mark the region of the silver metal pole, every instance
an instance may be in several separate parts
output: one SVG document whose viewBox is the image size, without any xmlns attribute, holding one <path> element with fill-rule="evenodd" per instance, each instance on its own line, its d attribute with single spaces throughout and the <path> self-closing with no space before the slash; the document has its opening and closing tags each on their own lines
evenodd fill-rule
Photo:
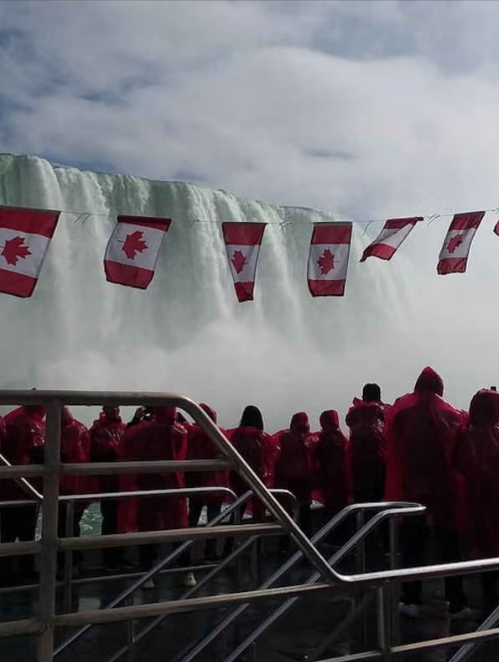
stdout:
<svg viewBox="0 0 499 662">
<path fill-rule="evenodd" d="M 383 661 L 388 662 L 391 658 L 391 633 L 389 608 L 390 608 L 389 596 L 387 592 L 387 585 L 385 584 L 377 588 L 377 625 L 378 647 L 383 656 Z"/>
<path fill-rule="evenodd" d="M 54 400 L 47 405 L 46 445 L 45 445 L 42 528 L 40 571 L 39 617 L 44 629 L 37 640 L 37 662 L 52 662 L 54 647 L 54 624 L 56 595 L 58 507 L 60 455 L 61 419 L 61 404 L 59 400 Z"/>
<path fill-rule="evenodd" d="M 64 552 L 64 580 L 63 599 L 64 611 L 67 612 L 71 610 L 72 600 L 73 559 L 73 550 L 69 549 Z M 72 536 L 74 527 L 74 501 L 67 501 L 65 523 L 65 533 L 66 537 Z"/>
<path fill-rule="evenodd" d="M 400 625 L 397 608 L 398 600 L 399 583 L 395 580 L 388 584 L 388 592 L 389 596 L 390 612 L 392 639 L 392 645 L 398 645 L 400 637 Z M 389 540 L 390 568 L 392 571 L 397 567 L 398 557 L 398 518 L 391 518 L 388 523 L 389 529 Z"/>
</svg>

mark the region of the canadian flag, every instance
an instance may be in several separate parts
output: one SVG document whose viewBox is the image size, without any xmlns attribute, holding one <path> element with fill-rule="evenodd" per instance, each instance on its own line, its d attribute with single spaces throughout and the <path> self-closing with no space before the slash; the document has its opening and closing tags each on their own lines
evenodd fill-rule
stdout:
<svg viewBox="0 0 499 662">
<path fill-rule="evenodd" d="M 44 210 L 12 208 L 0 208 L 0 291 L 20 297 L 26 298 L 31 296 L 35 288 L 43 263 L 48 248 L 56 228 L 60 212 Z"/>
<path fill-rule="evenodd" d="M 136 216 L 125 216 L 121 215 L 115 228 L 108 242 L 104 259 L 104 267 L 106 275 L 106 279 L 110 282 L 146 290 L 152 280 L 155 272 L 155 267 L 162 242 L 171 224 L 171 219 L 163 218 Z"/>
<path fill-rule="evenodd" d="M 229 266 L 233 277 L 236 294 L 239 302 L 253 300 L 255 278 L 260 248 L 266 225 L 265 223 L 223 222 L 222 228 Z"/>
<path fill-rule="evenodd" d="M 390 260 L 400 246 L 410 234 L 417 222 L 422 221 L 424 217 L 411 217 L 413 218 L 391 219 L 387 220 L 380 233 L 376 238 L 364 251 L 361 262 L 372 256 L 385 260 Z"/>
<path fill-rule="evenodd" d="M 312 296 L 343 296 L 346 282 L 352 231 L 352 223 L 322 223 L 315 223 L 311 241 L 308 266 L 308 286 Z"/>
<path fill-rule="evenodd" d="M 460 213 L 455 215 L 450 226 L 444 241 L 440 254 L 437 269 L 438 274 L 461 273 L 466 271 L 468 257 L 472 242 L 476 232 L 485 214 L 484 210 L 478 212 Z"/>
</svg>

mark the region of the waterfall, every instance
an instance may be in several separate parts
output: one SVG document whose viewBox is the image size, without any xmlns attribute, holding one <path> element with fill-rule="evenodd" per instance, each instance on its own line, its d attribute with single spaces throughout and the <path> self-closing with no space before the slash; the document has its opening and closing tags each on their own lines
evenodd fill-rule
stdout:
<svg viewBox="0 0 499 662">
<path fill-rule="evenodd" d="M 251 402 L 262 407 L 269 430 L 286 426 L 293 411 L 307 410 L 316 420 L 321 410 L 333 407 L 343 412 L 364 381 L 382 381 L 390 362 L 386 363 L 399 335 L 398 324 L 405 324 L 402 277 L 393 278 L 393 267 L 374 260 L 359 265 L 364 226 L 355 229 L 345 298 L 312 299 L 307 289 L 306 272 L 312 222 L 337 220 L 333 214 L 301 208 L 275 206 L 182 182 L 155 182 L 135 177 L 104 174 L 54 166 L 42 158 L 0 155 L 0 204 L 64 210 L 33 297 L 25 300 L 0 294 L 0 385 L 5 388 L 42 388 L 164 390 L 175 391 L 209 403 L 219 410 L 222 425 L 234 426 L 244 405 Z M 119 213 L 169 217 L 174 220 L 160 253 L 155 278 L 146 292 L 106 283 L 102 263 L 106 243 Z M 239 304 L 235 298 L 219 225 L 223 221 L 267 221 L 258 270 L 254 302 Z"/>
</svg>

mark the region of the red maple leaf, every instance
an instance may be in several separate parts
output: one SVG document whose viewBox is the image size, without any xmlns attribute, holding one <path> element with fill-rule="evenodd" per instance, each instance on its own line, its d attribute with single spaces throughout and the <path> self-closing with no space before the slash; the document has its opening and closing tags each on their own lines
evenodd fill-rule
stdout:
<svg viewBox="0 0 499 662">
<path fill-rule="evenodd" d="M 327 275 L 332 269 L 333 271 L 335 267 L 334 260 L 334 256 L 329 248 L 324 250 L 324 251 L 317 261 L 317 263 L 320 268 L 322 275 Z"/>
<path fill-rule="evenodd" d="M 238 274 L 242 271 L 247 261 L 246 258 L 240 250 L 236 250 L 233 255 L 231 259 L 232 265 L 233 263 L 234 268 Z"/>
<path fill-rule="evenodd" d="M 149 247 L 142 238 L 143 236 L 143 232 L 137 230 L 127 235 L 123 244 L 122 250 L 128 258 L 134 260 L 137 253 L 141 253 Z"/>
<path fill-rule="evenodd" d="M 25 259 L 27 256 L 32 254 L 28 246 L 24 245 L 25 238 L 18 236 L 8 240 L 6 240 L 1 254 L 9 265 L 16 265 L 19 259 Z"/>
<path fill-rule="evenodd" d="M 452 254 L 463 242 L 462 235 L 454 235 L 450 240 L 447 247 L 448 252 Z"/>
</svg>

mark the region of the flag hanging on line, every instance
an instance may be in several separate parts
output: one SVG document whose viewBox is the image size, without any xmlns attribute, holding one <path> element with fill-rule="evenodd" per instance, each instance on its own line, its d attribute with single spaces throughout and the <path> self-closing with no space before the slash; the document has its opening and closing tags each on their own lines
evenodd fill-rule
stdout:
<svg viewBox="0 0 499 662">
<path fill-rule="evenodd" d="M 311 240 L 308 265 L 308 284 L 310 293 L 314 296 L 344 296 L 352 232 L 352 223 L 315 223 Z"/>
<path fill-rule="evenodd" d="M 253 300 L 255 278 L 261 244 L 266 225 L 265 223 L 229 222 L 223 222 L 222 228 L 229 266 L 233 277 L 235 291 L 239 302 L 243 302 Z"/>
<path fill-rule="evenodd" d="M 423 217 L 413 217 L 411 218 L 391 219 L 387 220 L 381 231 L 374 241 L 366 248 L 360 261 L 363 262 L 369 257 L 377 257 L 384 260 L 390 260 L 401 245 L 412 231 L 417 222 L 423 221 Z"/>
<path fill-rule="evenodd" d="M 119 215 L 118 221 L 108 242 L 104 259 L 104 267 L 107 281 L 135 288 L 146 289 L 154 277 L 156 263 L 162 242 L 171 224 L 171 219 L 139 216 L 127 216 Z"/>
<path fill-rule="evenodd" d="M 496 226 L 495 224 L 494 230 L 493 230 L 495 234 L 499 236 L 499 221 L 497 221 Z"/>
<path fill-rule="evenodd" d="M 437 272 L 442 275 L 453 273 L 462 273 L 466 271 L 468 257 L 473 239 L 479 226 L 485 214 L 484 210 L 477 212 L 472 212 L 455 214 L 447 233 L 441 250 L 437 267 Z"/>
<path fill-rule="evenodd" d="M 33 294 L 46 254 L 56 228 L 60 213 L 59 211 L 13 208 L 0 208 L 0 291 L 20 297 L 27 298 Z"/>
</svg>

